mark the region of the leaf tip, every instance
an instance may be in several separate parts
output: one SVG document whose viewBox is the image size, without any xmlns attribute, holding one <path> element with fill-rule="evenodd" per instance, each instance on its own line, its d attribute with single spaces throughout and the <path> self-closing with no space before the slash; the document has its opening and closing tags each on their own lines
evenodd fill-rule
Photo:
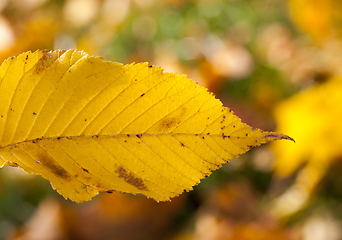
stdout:
<svg viewBox="0 0 342 240">
<path fill-rule="evenodd" d="M 287 135 L 274 133 L 275 132 L 272 132 L 268 134 L 267 133 L 266 138 L 271 138 L 273 140 L 289 140 L 294 142 L 295 143 L 296 143 L 294 139 Z"/>
</svg>

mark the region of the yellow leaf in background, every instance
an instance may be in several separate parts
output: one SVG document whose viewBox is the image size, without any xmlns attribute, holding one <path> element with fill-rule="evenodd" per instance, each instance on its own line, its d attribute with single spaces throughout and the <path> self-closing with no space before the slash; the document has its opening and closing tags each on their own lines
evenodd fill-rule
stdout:
<svg viewBox="0 0 342 240">
<path fill-rule="evenodd" d="M 143 194 L 158 201 L 165 201 L 184 192 L 188 191 L 202 179 L 223 164 L 254 147 L 272 140 L 292 139 L 285 135 L 254 129 L 245 124 L 218 100 L 204 88 L 184 76 L 172 73 L 164 73 L 161 68 L 150 66 L 146 63 L 124 65 L 117 63 L 105 62 L 101 59 L 76 50 L 66 51 L 41 51 L 24 53 L 17 57 L 7 59 L 0 68 L 0 160 L 1 165 L 18 166 L 30 173 L 36 173 L 49 180 L 54 188 L 65 197 L 77 202 L 87 201 L 102 191 L 115 191 Z"/>
<path fill-rule="evenodd" d="M 342 78 L 336 77 L 321 85 L 315 86 L 304 92 L 299 93 L 278 106 L 275 112 L 275 116 L 278 126 L 278 131 L 285 131 L 296 139 L 297 144 L 290 145 L 285 143 L 278 142 L 273 144 L 275 148 L 277 156 L 275 166 L 277 173 L 281 175 L 287 176 L 293 173 L 307 161 L 312 161 L 316 158 L 318 162 L 323 162 L 327 163 L 342 154 L 341 145 L 342 147 L 342 129 L 337 126 L 337 120 L 342 118 L 342 109 L 340 105 L 342 102 Z"/>
<path fill-rule="evenodd" d="M 11 47 L 7 47 L 5 51 L 0 51 L 0 62 L 3 62 L 9 56 L 16 55 L 28 50 L 32 49 L 43 48 L 50 48 L 53 44 L 56 36 L 55 36 L 58 29 L 58 24 L 55 20 L 50 17 L 44 16 L 44 18 L 40 18 L 33 21 L 25 21 L 25 26 L 23 31 L 15 34 L 19 36 L 12 43 Z M 45 37 L 38 37 L 43 36 Z"/>
<path fill-rule="evenodd" d="M 303 93 L 298 93 L 278 106 L 275 112 L 275 116 L 278 127 L 278 131 L 285 131 L 296 139 L 297 144 L 290 145 L 285 143 L 278 142 L 273 144 L 276 155 L 275 170 L 278 175 L 284 176 L 288 176 L 296 172 L 301 167 L 305 166 L 299 173 L 294 184 L 279 200 L 278 209 L 281 214 L 289 214 L 294 212 L 304 205 L 314 188 L 324 175 L 331 163 L 342 155 L 342 129 L 338 124 L 338 120 L 342 118 L 342 110 L 341 106 L 342 100 L 342 77 L 336 77 L 323 84 L 315 86 Z M 294 195 L 299 198 L 294 207 L 290 209 L 289 198 L 294 199 Z"/>
<path fill-rule="evenodd" d="M 297 25 L 301 28 L 307 33 L 311 35 L 316 40 L 321 40 L 326 38 L 330 36 L 336 36 L 341 37 L 342 32 L 340 27 L 342 19 L 341 6 L 341 1 L 337 0 L 289 0 L 289 4 L 292 16 Z"/>
</svg>

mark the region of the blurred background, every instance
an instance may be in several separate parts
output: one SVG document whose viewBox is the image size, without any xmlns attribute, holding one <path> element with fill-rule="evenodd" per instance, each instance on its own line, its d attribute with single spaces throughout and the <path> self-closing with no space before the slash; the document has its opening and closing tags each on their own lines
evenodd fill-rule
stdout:
<svg viewBox="0 0 342 240">
<path fill-rule="evenodd" d="M 170 71 L 186 74 L 189 78 L 208 88 L 244 121 L 254 127 L 288 134 L 297 142 L 279 141 L 256 148 L 227 164 L 202 181 L 192 192 L 184 194 L 167 203 L 157 203 L 142 196 L 116 193 L 99 195 L 90 202 L 79 204 L 67 201 L 53 191 L 48 181 L 14 168 L 6 167 L 0 170 L 0 239 L 16 240 L 119 239 L 215 240 L 228 239 L 240 240 L 271 239 L 337 240 L 342 238 L 342 128 L 339 124 L 342 117 L 342 80 L 339 76 L 342 72 L 342 0 L 148 0 L 0 0 L 0 61 L 28 50 L 77 48 L 90 54 L 102 56 L 106 60 L 117 61 L 125 64 L 133 62 L 149 62 Z"/>
</svg>

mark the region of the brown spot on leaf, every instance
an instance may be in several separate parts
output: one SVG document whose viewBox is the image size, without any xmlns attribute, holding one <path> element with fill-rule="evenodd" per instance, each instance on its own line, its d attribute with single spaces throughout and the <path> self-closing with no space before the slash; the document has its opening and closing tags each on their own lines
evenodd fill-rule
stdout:
<svg viewBox="0 0 342 240">
<path fill-rule="evenodd" d="M 45 54 L 46 54 L 52 51 L 45 49 L 40 51 Z"/>
<path fill-rule="evenodd" d="M 167 118 L 162 120 L 160 124 L 160 128 L 163 129 L 169 129 L 174 127 L 178 125 L 180 121 L 179 119 L 175 117 L 170 117 L 172 118 Z"/>
<path fill-rule="evenodd" d="M 58 55 L 60 56 L 66 52 L 68 50 L 63 50 L 65 49 L 61 50 L 58 50 Z"/>
<path fill-rule="evenodd" d="M 82 170 L 88 173 L 90 172 L 86 169 L 82 167 Z"/>
<path fill-rule="evenodd" d="M 18 167 L 19 165 L 17 163 L 10 161 L 6 163 L 8 163 L 8 166 L 14 167 Z"/>
<path fill-rule="evenodd" d="M 182 121 L 183 118 L 184 120 L 184 117 L 187 111 L 187 109 L 186 107 L 182 107 L 179 112 L 180 113 L 175 116 L 169 117 L 164 117 L 166 118 L 162 119 L 159 125 L 159 129 L 157 130 L 161 131 L 170 130 L 168 129 L 173 128 L 179 125 Z"/>
<path fill-rule="evenodd" d="M 53 63 L 52 58 L 53 60 L 53 53 L 51 51 L 45 50 L 41 52 L 45 53 L 44 54 L 39 60 L 35 66 L 34 74 L 38 74 L 46 69 Z"/>
<path fill-rule="evenodd" d="M 10 151 L 19 147 L 16 145 L 11 145 L 6 148 Z"/>
<path fill-rule="evenodd" d="M 116 173 L 118 173 L 120 178 L 123 178 L 125 182 L 141 190 L 147 191 L 148 190 L 143 180 L 139 177 L 132 173 L 127 171 L 124 167 L 121 166 L 117 168 Z"/>
<path fill-rule="evenodd" d="M 224 133 L 222 133 L 222 135 L 223 139 L 227 138 L 231 138 L 230 137 L 229 135 L 224 135 Z"/>
<path fill-rule="evenodd" d="M 70 181 L 72 178 L 72 176 L 61 166 L 56 162 L 53 158 L 46 154 L 41 154 L 38 158 L 37 162 L 38 162 L 43 166 L 48 169 L 49 169 L 50 172 L 60 178 L 61 178 L 66 181 Z"/>
<path fill-rule="evenodd" d="M 104 189 L 103 190 L 107 188 L 105 186 L 100 183 L 102 182 L 98 182 L 93 184 L 92 183 L 92 187 L 93 187 L 100 189 Z"/>
</svg>

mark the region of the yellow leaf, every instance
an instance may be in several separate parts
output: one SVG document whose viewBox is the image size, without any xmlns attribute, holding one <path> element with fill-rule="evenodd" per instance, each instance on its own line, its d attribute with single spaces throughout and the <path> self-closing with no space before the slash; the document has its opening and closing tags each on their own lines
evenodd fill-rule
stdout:
<svg viewBox="0 0 342 240">
<path fill-rule="evenodd" d="M 206 90 L 184 76 L 171 73 L 163 73 L 163 69 L 143 63 L 126 65 L 103 61 L 98 57 L 89 56 L 83 52 L 73 50 L 63 51 L 24 53 L 16 58 L 7 59 L 0 68 L 0 151 L 1 165 L 18 166 L 30 173 L 36 173 L 49 180 L 54 188 L 65 197 L 77 202 L 87 201 L 102 191 L 116 191 L 143 194 L 158 201 L 165 201 L 186 191 L 191 190 L 200 180 L 225 163 L 253 147 L 272 140 L 283 139 L 292 139 L 285 135 L 254 129 L 245 124 L 218 100 Z"/>
<path fill-rule="evenodd" d="M 58 23 L 50 16 L 46 16 L 40 17 L 34 20 L 20 20 L 22 21 L 21 25 L 25 26 L 18 29 L 22 29 L 22 31 L 15 32 L 18 37 L 9 48 L 6 48 L 6 50 L 0 51 L 0 62 L 4 61 L 8 56 L 16 55 L 22 53 L 23 51 L 27 51 L 31 49 L 43 48 L 47 48 L 52 47 L 56 36 L 56 32 L 58 31 Z M 12 27 L 15 29 L 17 27 Z"/>
<path fill-rule="evenodd" d="M 298 143 L 290 145 L 285 143 L 277 142 L 273 144 L 276 156 L 275 167 L 276 174 L 283 176 L 288 176 L 293 174 L 301 168 L 303 169 L 298 173 L 293 185 L 277 200 L 276 210 L 279 214 L 284 215 L 292 214 L 300 209 L 308 200 L 312 192 L 325 174 L 332 162 L 340 158 L 342 154 L 341 145 L 342 147 L 342 131 L 337 122 L 342 116 L 342 110 L 340 106 L 342 99 L 342 77 L 334 77 L 327 82 L 313 87 L 297 94 L 282 103 L 276 108 L 275 115 L 279 131 L 285 131 L 295 138 Z M 291 201 L 292 205 L 288 203 Z"/>
<path fill-rule="evenodd" d="M 321 40 L 333 36 L 341 38 L 341 24 L 342 16 L 340 8 L 341 1 L 335 0 L 289 0 L 289 5 L 293 19 L 298 26 L 307 33 L 311 35 L 315 40 Z"/>
<path fill-rule="evenodd" d="M 341 139 L 342 132 L 341 128 L 336 125 L 336 120 L 342 118 L 342 110 L 339 105 L 342 101 L 342 77 L 336 77 L 323 84 L 315 86 L 303 92 L 298 93 L 278 106 L 275 112 L 275 116 L 278 126 L 278 131 L 285 131 L 296 139 L 297 144 L 290 145 L 285 143 L 278 142 L 273 145 L 277 155 L 277 159 L 275 163 L 276 172 L 281 175 L 286 176 L 292 174 L 301 166 L 308 161 L 319 165 L 327 163 L 341 155 L 342 137 Z"/>
</svg>

